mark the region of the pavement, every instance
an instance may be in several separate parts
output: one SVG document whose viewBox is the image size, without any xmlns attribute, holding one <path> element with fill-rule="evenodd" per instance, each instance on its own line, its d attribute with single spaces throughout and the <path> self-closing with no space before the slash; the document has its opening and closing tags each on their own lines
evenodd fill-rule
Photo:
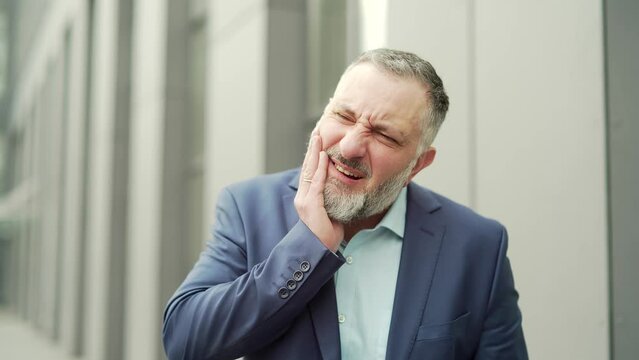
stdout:
<svg viewBox="0 0 639 360">
<path fill-rule="evenodd" d="M 66 353 L 56 342 L 44 335 L 27 323 L 6 309 L 0 308 L 0 359 L 5 360 L 77 360 L 77 358 Z"/>
</svg>

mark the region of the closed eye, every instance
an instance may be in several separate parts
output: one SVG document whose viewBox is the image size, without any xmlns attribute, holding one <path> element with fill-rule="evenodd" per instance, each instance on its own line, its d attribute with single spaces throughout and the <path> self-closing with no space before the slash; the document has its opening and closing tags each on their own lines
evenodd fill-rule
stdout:
<svg viewBox="0 0 639 360">
<path fill-rule="evenodd" d="M 388 142 L 395 146 L 399 146 L 400 144 L 399 142 L 392 137 L 384 133 L 382 133 L 378 132 L 378 133 L 385 142 Z"/>
<path fill-rule="evenodd" d="M 354 120 L 349 116 L 341 112 L 335 112 L 336 115 L 342 120 L 346 122 L 354 122 Z"/>
</svg>

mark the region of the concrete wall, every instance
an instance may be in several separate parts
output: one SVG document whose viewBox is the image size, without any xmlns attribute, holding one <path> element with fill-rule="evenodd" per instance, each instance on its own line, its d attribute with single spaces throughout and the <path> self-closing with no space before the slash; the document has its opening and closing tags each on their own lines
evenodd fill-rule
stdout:
<svg viewBox="0 0 639 360">
<path fill-rule="evenodd" d="M 510 253 L 524 318 L 524 329 L 532 359 L 603 359 L 608 357 L 607 238 L 606 207 L 602 7 L 599 1 L 573 1 L 565 2 L 489 1 L 480 4 L 470 1 L 437 2 L 427 1 L 390 2 L 388 45 L 412 50 L 432 61 L 442 77 L 451 97 L 451 110 L 438 140 L 438 158 L 432 168 L 427 169 L 418 181 L 473 207 L 483 214 L 498 219 L 507 226 L 510 236 Z"/>
</svg>

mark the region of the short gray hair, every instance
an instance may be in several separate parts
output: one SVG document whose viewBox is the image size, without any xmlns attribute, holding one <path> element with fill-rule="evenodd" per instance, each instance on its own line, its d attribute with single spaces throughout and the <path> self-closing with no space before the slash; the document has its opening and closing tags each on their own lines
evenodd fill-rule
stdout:
<svg viewBox="0 0 639 360">
<path fill-rule="evenodd" d="M 366 63 L 371 63 L 379 69 L 402 78 L 406 78 L 415 79 L 427 89 L 429 107 L 424 115 L 424 124 L 422 124 L 422 140 L 418 148 L 418 153 L 420 153 L 429 146 L 434 140 L 439 129 L 445 118 L 449 105 L 449 99 L 444 89 L 443 82 L 437 74 L 433 66 L 427 61 L 412 53 L 403 51 L 384 48 L 365 51 L 349 65 L 345 72 L 347 72 L 353 67 L 359 64 Z"/>
</svg>

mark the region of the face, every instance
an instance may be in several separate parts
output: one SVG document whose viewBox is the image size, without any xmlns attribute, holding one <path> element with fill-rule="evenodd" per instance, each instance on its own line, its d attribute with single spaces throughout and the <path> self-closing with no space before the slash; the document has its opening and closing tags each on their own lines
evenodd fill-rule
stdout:
<svg viewBox="0 0 639 360">
<path fill-rule="evenodd" d="M 435 151 L 432 147 L 417 155 L 418 146 L 421 139 L 421 118 L 428 106 L 425 95 L 426 89 L 416 81 L 409 79 L 401 79 L 380 71 L 373 65 L 365 63 L 355 66 L 343 75 L 330 102 L 318 124 L 323 146 L 329 157 L 328 177 L 324 193 L 326 209 L 330 217 L 344 223 L 364 219 L 382 213 L 390 206 L 404 186 L 422 169 L 430 164 L 434 158 Z"/>
</svg>

